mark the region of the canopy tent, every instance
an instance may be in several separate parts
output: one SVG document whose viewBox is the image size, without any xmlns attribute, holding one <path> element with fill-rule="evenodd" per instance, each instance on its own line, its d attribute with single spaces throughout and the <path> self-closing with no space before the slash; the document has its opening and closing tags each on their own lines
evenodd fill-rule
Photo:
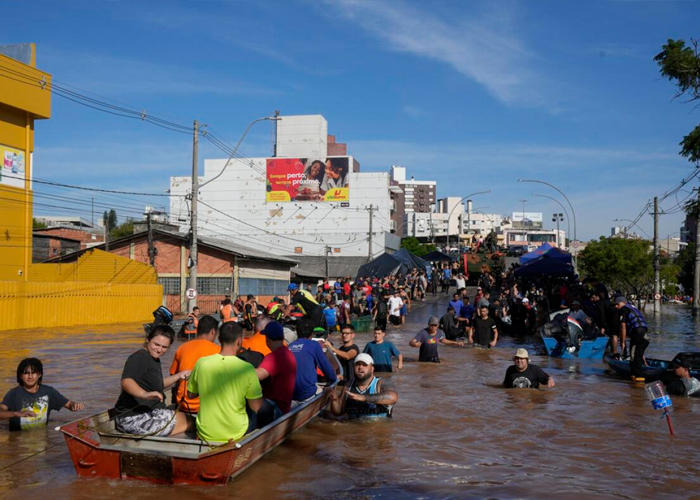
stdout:
<svg viewBox="0 0 700 500">
<path fill-rule="evenodd" d="M 520 257 L 520 264 L 524 265 L 546 255 L 551 258 L 570 265 L 572 262 L 571 254 L 551 245 L 550 243 L 545 243 L 532 252 L 526 254 Z"/>
<path fill-rule="evenodd" d="M 540 276 L 565 277 L 573 277 L 575 273 L 572 265 L 560 259 L 558 255 L 550 255 L 551 252 L 547 252 L 536 259 L 529 262 L 514 271 L 516 278 L 524 278 Z"/>
<path fill-rule="evenodd" d="M 392 254 L 385 253 L 360 267 L 358 271 L 358 277 L 381 277 L 398 274 L 405 275 L 413 269 L 426 270 L 426 267 L 431 265 L 404 248 L 399 251 Z"/>
<path fill-rule="evenodd" d="M 451 262 L 457 259 L 456 258 L 439 251 L 435 250 L 422 257 L 422 259 L 428 262 Z"/>
</svg>

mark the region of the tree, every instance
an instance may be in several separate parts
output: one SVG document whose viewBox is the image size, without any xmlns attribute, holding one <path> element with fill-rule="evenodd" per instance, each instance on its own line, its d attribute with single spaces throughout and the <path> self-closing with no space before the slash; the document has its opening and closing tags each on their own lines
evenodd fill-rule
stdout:
<svg viewBox="0 0 700 500">
<path fill-rule="evenodd" d="M 111 208 L 109 212 L 105 211 L 103 214 L 103 222 L 107 231 L 107 232 L 111 232 L 115 228 L 117 227 L 118 221 L 116 211 Z"/>
<path fill-rule="evenodd" d="M 133 235 L 134 231 L 134 223 L 133 219 L 128 219 L 128 220 L 112 229 L 109 234 L 110 239 L 113 240 L 127 236 Z"/>
<path fill-rule="evenodd" d="M 48 227 L 46 223 L 42 221 L 40 221 L 35 218 L 33 218 L 33 229 L 45 229 Z"/>
<path fill-rule="evenodd" d="M 638 305 L 642 307 L 642 302 L 653 290 L 653 254 L 650 242 L 645 240 L 601 237 L 599 241 L 591 241 L 580 254 L 581 264 L 586 274 L 621 291 L 624 295 L 636 295 Z"/>
<path fill-rule="evenodd" d="M 662 46 L 663 51 L 654 58 L 660 68 L 661 75 L 675 83 L 678 89 L 675 98 L 687 96 L 689 102 L 700 100 L 700 55 L 698 51 L 698 41 L 691 39 L 692 48 L 687 46 L 683 40 L 668 39 L 668 43 Z M 681 148 L 680 154 L 693 163 L 700 163 L 700 123 L 687 135 L 683 139 L 680 144 Z"/>
<path fill-rule="evenodd" d="M 690 242 L 680 250 L 675 260 L 675 263 L 678 268 L 677 282 L 683 287 L 684 294 L 692 295 L 694 287 L 694 270 L 695 248 L 695 242 Z"/>
<path fill-rule="evenodd" d="M 435 246 L 431 244 L 422 244 L 417 238 L 413 237 L 408 237 L 401 240 L 401 247 L 406 249 L 417 256 L 421 257 L 435 250 Z"/>
</svg>

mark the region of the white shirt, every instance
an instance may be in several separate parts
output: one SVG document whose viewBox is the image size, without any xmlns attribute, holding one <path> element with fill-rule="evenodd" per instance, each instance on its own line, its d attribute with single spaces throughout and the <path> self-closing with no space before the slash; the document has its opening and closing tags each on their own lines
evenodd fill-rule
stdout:
<svg viewBox="0 0 700 500">
<path fill-rule="evenodd" d="M 466 285 L 465 281 L 463 278 L 459 277 L 455 279 L 457 289 L 460 289 L 465 287 Z"/>
<path fill-rule="evenodd" d="M 400 310 L 403 305 L 403 300 L 399 297 L 393 297 L 393 296 L 389 298 L 388 303 L 389 307 L 390 315 L 395 316 L 400 316 Z"/>
</svg>

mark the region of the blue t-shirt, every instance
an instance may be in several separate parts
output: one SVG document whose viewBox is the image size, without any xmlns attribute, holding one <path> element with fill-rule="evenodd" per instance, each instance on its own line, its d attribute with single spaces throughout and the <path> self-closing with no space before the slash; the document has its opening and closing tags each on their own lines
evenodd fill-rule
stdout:
<svg viewBox="0 0 700 500">
<path fill-rule="evenodd" d="M 385 340 L 382 344 L 377 344 L 376 341 L 371 341 L 365 345 L 363 352 L 368 354 L 373 358 L 375 371 L 380 372 L 392 372 L 392 357 L 398 357 L 400 353 L 393 343 Z"/>
<path fill-rule="evenodd" d="M 456 301 L 450 301 L 448 306 L 452 306 L 456 314 L 460 312 L 464 304 L 461 299 Z"/>
<path fill-rule="evenodd" d="M 465 304 L 460 310 L 458 314 L 459 317 L 464 318 L 471 320 L 474 314 L 475 310 L 474 306 L 470 304 Z"/>
<path fill-rule="evenodd" d="M 337 320 L 338 310 L 335 308 L 326 307 L 323 311 L 326 319 L 326 323 L 328 327 L 333 328 L 337 325 Z"/>
<path fill-rule="evenodd" d="M 444 269 L 443 271 L 443 275 L 445 279 L 450 279 L 451 277 L 451 270 L 449 269 Z"/>
<path fill-rule="evenodd" d="M 317 380 L 316 367 L 320 368 L 327 380 L 332 383 L 337 379 L 335 372 L 325 355 L 319 342 L 306 338 L 300 338 L 289 345 L 289 349 L 295 357 L 297 362 L 297 367 L 295 385 L 293 395 L 293 399 L 299 401 L 303 401 L 315 395 L 317 388 L 316 384 Z"/>
</svg>

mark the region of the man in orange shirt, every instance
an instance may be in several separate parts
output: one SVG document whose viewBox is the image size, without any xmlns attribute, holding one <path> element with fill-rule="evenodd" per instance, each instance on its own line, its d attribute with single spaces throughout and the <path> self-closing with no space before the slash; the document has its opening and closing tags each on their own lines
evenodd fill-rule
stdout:
<svg viewBox="0 0 700 500">
<path fill-rule="evenodd" d="M 267 346 L 266 336 L 261 333 L 271 320 L 267 315 L 258 315 L 255 319 L 254 330 L 254 334 L 250 336 L 246 336 L 244 335 L 241 348 L 244 350 L 249 349 L 257 352 L 265 356 L 271 352 L 271 349 Z"/>
<path fill-rule="evenodd" d="M 170 374 L 173 375 L 184 370 L 192 370 L 197 362 L 200 358 L 220 353 L 220 346 L 214 343 L 218 333 L 218 320 L 208 315 L 201 318 L 198 323 L 197 330 L 197 337 L 194 339 L 181 345 L 178 349 L 174 357 L 170 370 Z M 188 413 L 197 413 L 199 410 L 199 398 L 186 398 L 187 383 L 180 382 L 177 388 L 176 398 L 176 402 L 181 405 L 181 410 Z"/>
</svg>

